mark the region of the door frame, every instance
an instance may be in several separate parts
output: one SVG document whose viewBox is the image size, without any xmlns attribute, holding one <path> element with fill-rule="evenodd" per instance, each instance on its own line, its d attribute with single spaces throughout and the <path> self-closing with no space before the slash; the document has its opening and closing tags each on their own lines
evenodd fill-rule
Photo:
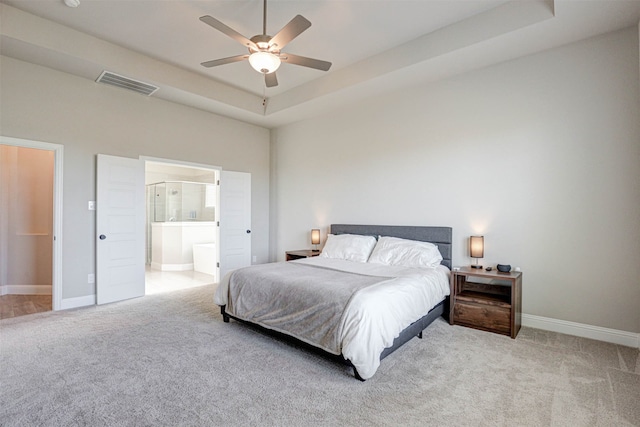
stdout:
<svg viewBox="0 0 640 427">
<path fill-rule="evenodd" d="M 222 167 L 186 161 L 168 159 L 141 155 L 139 159 L 145 162 L 145 172 L 147 162 L 159 163 L 163 163 L 168 165 L 189 167 L 194 168 L 217 171 L 216 175 L 218 182 L 213 184 L 219 184 L 221 177 Z M 220 259 L 220 252 L 219 248 L 220 236 L 220 226 L 216 227 L 216 236 L 215 238 L 217 243 L 216 260 L 217 265 L 219 265 Z M 216 191 L 216 216 L 215 220 L 219 225 L 220 217 L 220 191 Z M 221 280 L 220 273 L 220 268 L 218 267 L 216 277 L 217 281 Z M 146 205 L 146 198 L 145 203 Z"/>
<path fill-rule="evenodd" d="M 62 310 L 62 253 L 63 231 L 62 223 L 63 211 L 63 145 L 31 140 L 8 137 L 0 135 L 0 144 L 28 148 L 53 151 L 54 155 L 53 200 L 53 218 L 52 285 L 52 311 Z"/>
</svg>

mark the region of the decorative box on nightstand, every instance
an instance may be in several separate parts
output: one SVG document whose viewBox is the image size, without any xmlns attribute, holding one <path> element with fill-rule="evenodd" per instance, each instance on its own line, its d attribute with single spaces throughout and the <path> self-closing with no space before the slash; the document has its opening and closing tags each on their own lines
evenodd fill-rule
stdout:
<svg viewBox="0 0 640 427">
<path fill-rule="evenodd" d="M 286 261 L 290 261 L 292 260 L 304 258 L 313 257 L 320 255 L 321 251 L 305 250 L 296 250 L 292 251 L 286 251 L 285 253 L 286 257 Z"/>
<path fill-rule="evenodd" d="M 456 324 L 506 335 L 516 338 L 521 326 L 522 272 L 514 272 L 504 273 L 463 267 L 458 270 L 454 270 L 451 275 L 450 325 Z"/>
</svg>

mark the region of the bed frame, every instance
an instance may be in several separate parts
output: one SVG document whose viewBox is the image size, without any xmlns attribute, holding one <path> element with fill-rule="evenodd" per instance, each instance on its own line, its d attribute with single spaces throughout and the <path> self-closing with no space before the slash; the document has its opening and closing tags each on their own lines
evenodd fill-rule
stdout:
<svg viewBox="0 0 640 427">
<path fill-rule="evenodd" d="M 418 226 L 400 226 L 366 225 L 332 224 L 330 230 L 331 234 L 350 234 L 380 236 L 387 236 L 434 243 L 438 246 L 443 258 L 442 264 L 451 269 L 452 239 L 452 227 Z M 415 336 L 422 339 L 422 331 L 436 319 L 449 313 L 449 297 L 434 307 L 423 317 L 410 325 L 400 333 L 391 346 L 387 348 L 381 353 L 380 360 L 385 358 Z M 326 354 L 335 359 L 335 355 L 328 353 L 281 333 L 274 334 L 289 339 L 321 353 Z M 226 306 L 221 306 L 221 312 L 224 322 L 228 323 L 230 318 L 253 325 L 253 323 L 244 321 L 226 313 L 225 310 Z M 364 381 L 350 361 L 340 356 L 341 361 L 353 367 L 355 379 Z M 260 329 L 273 334 L 273 331 L 254 325 Z"/>
</svg>

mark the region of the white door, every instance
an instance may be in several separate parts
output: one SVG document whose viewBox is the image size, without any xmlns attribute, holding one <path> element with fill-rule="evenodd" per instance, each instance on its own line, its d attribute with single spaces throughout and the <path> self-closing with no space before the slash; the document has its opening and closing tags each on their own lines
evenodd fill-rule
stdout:
<svg viewBox="0 0 640 427">
<path fill-rule="evenodd" d="M 220 278 L 224 277 L 227 272 L 239 268 L 251 265 L 251 173 L 222 171 L 220 181 Z"/>
<path fill-rule="evenodd" d="M 96 283 L 97 303 L 102 304 L 137 297 L 144 296 L 145 288 L 145 229 L 144 164 L 142 160 L 104 155 L 99 154 L 97 163 L 96 250 Z"/>
</svg>

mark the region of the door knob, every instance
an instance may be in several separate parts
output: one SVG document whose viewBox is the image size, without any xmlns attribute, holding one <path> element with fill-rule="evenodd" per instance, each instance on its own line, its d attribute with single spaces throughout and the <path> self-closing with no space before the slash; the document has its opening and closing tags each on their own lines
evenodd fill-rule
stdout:
<svg viewBox="0 0 640 427">
<path fill-rule="evenodd" d="M 103 234 L 102 233 L 99 237 L 100 240 L 105 240 L 106 238 L 107 237 Z"/>
</svg>

